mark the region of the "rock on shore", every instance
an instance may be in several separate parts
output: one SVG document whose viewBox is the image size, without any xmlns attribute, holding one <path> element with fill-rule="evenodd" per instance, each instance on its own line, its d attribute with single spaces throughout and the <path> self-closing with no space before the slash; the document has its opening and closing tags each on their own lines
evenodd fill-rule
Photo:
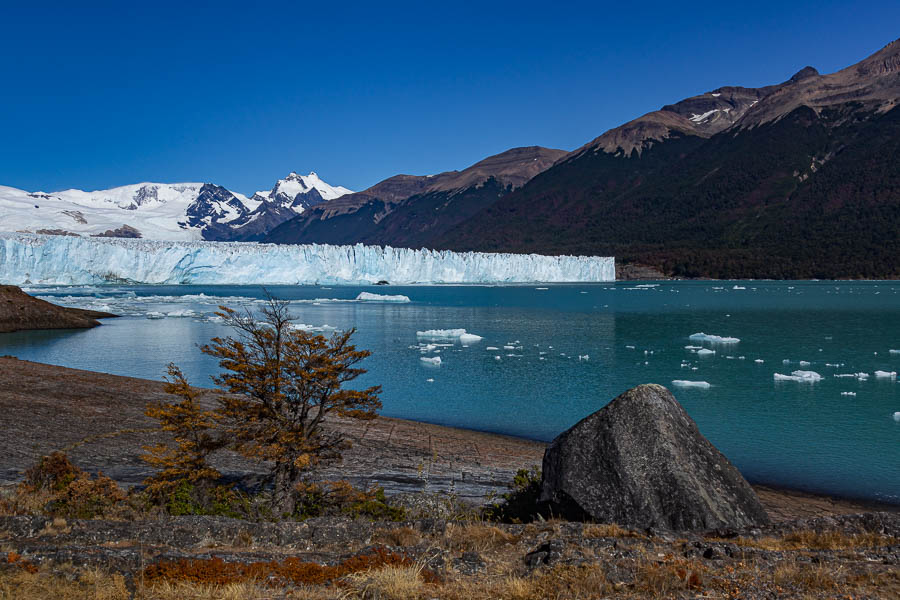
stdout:
<svg viewBox="0 0 900 600">
<path fill-rule="evenodd" d="M 699 431 L 696 425 L 670 392 L 662 386 L 649 384 L 630 389 L 556 438 L 546 450 L 543 461 L 542 501 L 549 502 L 558 514 L 571 518 L 585 518 L 637 528 L 680 531 L 754 526 L 768 523 L 769 519 L 754 491 L 738 471 Z"/>
<path fill-rule="evenodd" d="M 0 333 L 4 333 L 22 330 L 49 329 L 90 328 L 101 324 L 95 319 L 117 317 L 113 314 L 97 311 L 62 307 L 33 297 L 25 293 L 18 286 L 0 285 Z"/>
</svg>

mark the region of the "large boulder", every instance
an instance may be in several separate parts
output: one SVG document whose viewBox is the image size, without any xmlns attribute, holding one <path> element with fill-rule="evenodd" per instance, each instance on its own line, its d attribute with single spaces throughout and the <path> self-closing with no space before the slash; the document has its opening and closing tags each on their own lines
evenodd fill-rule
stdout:
<svg viewBox="0 0 900 600">
<path fill-rule="evenodd" d="M 556 513 L 572 519 L 587 519 L 635 528 L 679 531 L 754 526 L 768 523 L 768 517 L 754 491 L 740 473 L 699 431 L 695 423 L 667 389 L 654 383 L 630 389 L 553 440 L 544 455 L 541 500 L 549 503 Z"/>
</svg>

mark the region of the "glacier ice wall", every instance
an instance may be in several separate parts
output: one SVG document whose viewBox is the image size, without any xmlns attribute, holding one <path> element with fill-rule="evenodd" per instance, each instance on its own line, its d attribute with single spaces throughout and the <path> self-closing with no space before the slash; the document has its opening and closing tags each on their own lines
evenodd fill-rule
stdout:
<svg viewBox="0 0 900 600">
<path fill-rule="evenodd" d="M 134 239 L 94 238 L 7 233 L 0 233 L 0 283 L 69 285 L 106 283 L 179 284 L 361 284 L 385 280 L 395 284 L 429 283 L 612 282 L 615 278 L 614 259 L 610 257 L 554 256 L 420 250 L 373 246 L 295 245 L 213 242 L 168 242 Z"/>
</svg>

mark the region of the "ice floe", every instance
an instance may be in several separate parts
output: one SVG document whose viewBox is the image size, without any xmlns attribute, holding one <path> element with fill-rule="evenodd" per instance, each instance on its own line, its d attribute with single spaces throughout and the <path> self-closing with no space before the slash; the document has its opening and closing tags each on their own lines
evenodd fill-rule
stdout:
<svg viewBox="0 0 900 600">
<path fill-rule="evenodd" d="M 427 365 L 434 366 L 439 366 L 443 363 L 441 357 L 420 357 L 420 361 Z"/>
<path fill-rule="evenodd" d="M 697 355 L 700 356 L 708 356 L 715 355 L 717 351 L 704 348 L 700 348 L 702 349 L 696 351 Z"/>
<path fill-rule="evenodd" d="M 896 371 L 889 371 L 891 372 L 886 371 L 876 370 L 874 373 L 874 377 L 882 379 L 896 379 L 897 375 Z"/>
<path fill-rule="evenodd" d="M 841 392 L 841 396 L 850 396 L 854 397 L 858 394 L 855 392 Z"/>
<path fill-rule="evenodd" d="M 822 380 L 822 376 L 816 372 L 803 370 L 795 370 L 789 375 L 774 373 L 774 381 L 794 381 L 808 383 L 814 383 Z"/>
<path fill-rule="evenodd" d="M 366 292 L 362 292 L 356 297 L 356 301 L 371 302 L 407 303 L 411 301 L 409 297 L 404 295 L 383 295 Z"/>
<path fill-rule="evenodd" d="M 465 344 L 476 342 L 482 339 L 481 336 L 469 333 L 464 329 L 459 328 L 455 329 L 438 329 L 422 331 L 416 331 L 417 338 L 432 340 L 458 340 Z"/>
<path fill-rule="evenodd" d="M 689 340 L 696 341 L 723 344 L 731 344 L 740 342 L 740 338 L 732 337 L 707 334 L 700 332 L 699 333 L 695 333 L 689 336 Z"/>
<path fill-rule="evenodd" d="M 707 389 L 711 387 L 709 383 L 705 381 L 674 380 L 673 379 L 672 385 L 676 387 L 687 388 L 692 388 Z"/>
</svg>

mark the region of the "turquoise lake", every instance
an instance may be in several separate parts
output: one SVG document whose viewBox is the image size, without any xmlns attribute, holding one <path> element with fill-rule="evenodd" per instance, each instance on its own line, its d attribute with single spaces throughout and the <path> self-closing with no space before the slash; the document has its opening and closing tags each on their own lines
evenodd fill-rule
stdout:
<svg viewBox="0 0 900 600">
<path fill-rule="evenodd" d="M 290 301 L 298 321 L 322 331 L 357 327 L 357 346 L 372 350 L 361 385 L 382 384 L 385 415 L 545 440 L 549 440 L 631 386 L 652 381 L 669 387 L 706 435 L 751 481 L 817 492 L 900 503 L 900 413 L 900 383 L 890 373 L 900 371 L 900 282 L 717 282 L 713 281 L 519 286 L 464 286 L 272 287 L 269 291 Z M 152 379 L 161 378 L 169 361 L 179 364 L 195 385 L 208 386 L 217 363 L 201 354 L 196 346 L 229 331 L 211 318 L 218 303 L 255 310 L 264 291 L 250 286 L 76 286 L 27 289 L 30 293 L 64 305 L 107 310 L 124 316 L 92 330 L 0 333 L 0 353 L 36 361 Z M 417 338 L 417 331 L 463 328 L 484 339 L 471 344 Z M 411 302 L 355 301 L 360 292 L 407 296 Z M 822 377 L 820 381 L 776 381 L 775 374 L 791 375 L 795 371 L 811 371 Z M 691 340 L 689 336 L 698 333 L 740 339 L 730 343 Z M 707 382 L 709 387 L 676 387 L 672 381 Z M 421 358 L 441 358 L 439 367 L 424 362 Z"/>
</svg>

